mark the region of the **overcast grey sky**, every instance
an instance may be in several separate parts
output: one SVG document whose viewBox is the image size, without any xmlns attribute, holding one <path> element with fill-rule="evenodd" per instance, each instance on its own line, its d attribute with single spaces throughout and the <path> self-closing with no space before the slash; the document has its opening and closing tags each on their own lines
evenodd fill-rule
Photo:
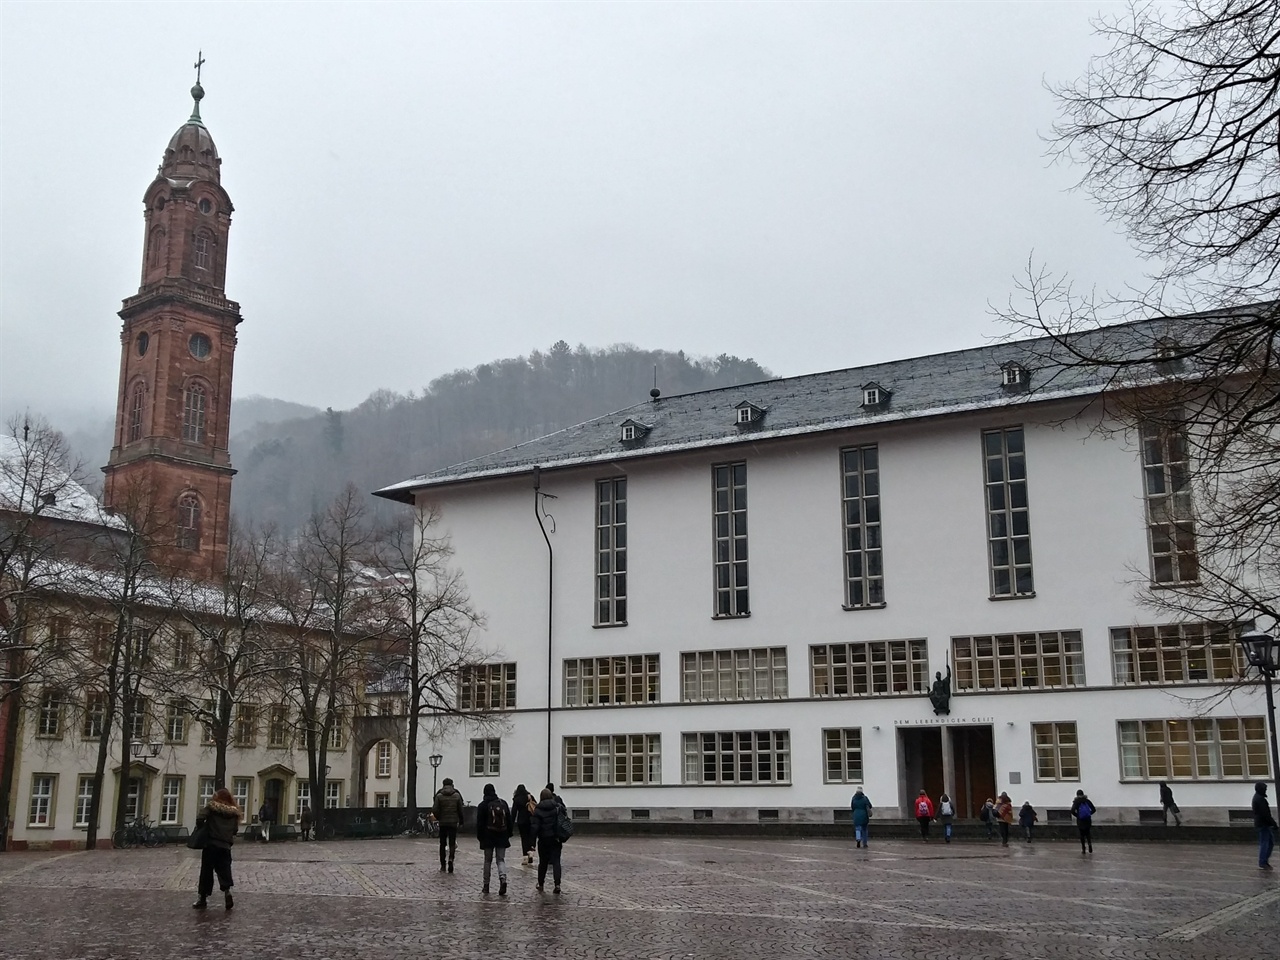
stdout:
<svg viewBox="0 0 1280 960">
<path fill-rule="evenodd" d="M 976 345 L 1001 332 L 986 303 L 1005 300 L 1029 254 L 1106 289 L 1141 276 L 1129 247 L 1083 195 L 1067 192 L 1079 171 L 1048 164 L 1042 139 L 1056 113 L 1042 82 L 1074 79 L 1101 47 L 1088 22 L 1102 3 L 466 3 L 25 3 L 3 2 L 0 119 L 0 414 L 27 404 L 57 416 L 72 406 L 114 407 L 119 357 L 119 301 L 137 291 L 141 263 L 142 199 L 170 135 L 188 118 L 197 49 L 205 54 L 203 115 L 223 158 L 223 184 L 235 202 L 226 290 L 242 307 L 235 390 L 345 409 L 379 388 L 418 390 L 440 373 L 564 341 L 748 355 L 783 376 Z"/>
</svg>

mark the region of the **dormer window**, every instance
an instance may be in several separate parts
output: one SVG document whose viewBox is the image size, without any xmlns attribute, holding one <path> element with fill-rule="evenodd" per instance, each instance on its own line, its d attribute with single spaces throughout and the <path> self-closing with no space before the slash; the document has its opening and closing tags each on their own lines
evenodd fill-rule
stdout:
<svg viewBox="0 0 1280 960">
<path fill-rule="evenodd" d="M 632 424 L 624 424 L 621 429 L 621 437 L 622 441 L 631 441 L 636 439 L 636 427 Z"/>
<path fill-rule="evenodd" d="M 736 405 L 735 412 L 735 423 L 740 426 L 754 424 L 763 418 L 765 410 L 749 402 L 745 401 Z"/>
<path fill-rule="evenodd" d="M 1007 389 L 1022 389 L 1026 387 L 1029 381 L 1029 371 L 1020 364 L 1013 362 L 1002 364 L 1002 385 Z"/>
<path fill-rule="evenodd" d="M 737 414 L 737 423 L 749 423 L 752 419 L 752 411 L 750 407 L 743 407 L 738 409 Z"/>
<path fill-rule="evenodd" d="M 863 385 L 862 390 L 862 408 L 867 409 L 882 409 L 887 405 L 890 395 L 889 391 L 877 383 L 871 382 Z"/>
<path fill-rule="evenodd" d="M 1181 347 L 1176 341 L 1168 338 L 1161 338 L 1156 341 L 1155 349 L 1156 365 L 1157 370 L 1162 373 L 1174 373 L 1182 368 L 1183 361 L 1180 355 Z"/>
<path fill-rule="evenodd" d="M 625 444 L 632 444 L 640 442 L 650 430 L 649 426 L 631 419 L 626 419 L 620 426 L 620 441 Z"/>
</svg>

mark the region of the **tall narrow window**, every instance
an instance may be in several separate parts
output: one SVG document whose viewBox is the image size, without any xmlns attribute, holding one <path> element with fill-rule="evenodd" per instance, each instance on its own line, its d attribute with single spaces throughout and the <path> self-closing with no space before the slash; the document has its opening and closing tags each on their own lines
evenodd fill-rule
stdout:
<svg viewBox="0 0 1280 960">
<path fill-rule="evenodd" d="M 145 386 L 141 383 L 137 383 L 133 390 L 129 408 L 128 442 L 133 442 L 141 439 L 143 432 L 143 423 L 145 404 Z"/>
<path fill-rule="evenodd" d="M 105 726 L 106 700 L 105 694 L 99 691 L 90 690 L 86 693 L 82 729 L 82 736 L 86 739 L 95 740 L 101 737 Z"/>
<path fill-rule="evenodd" d="M 90 775 L 82 775 L 78 778 L 75 819 L 74 826 L 83 828 L 88 827 L 93 798 L 93 786 L 94 778 Z"/>
<path fill-rule="evenodd" d="M 53 801 L 56 775 L 44 774 L 37 774 L 33 776 L 29 807 L 28 827 L 52 827 Z"/>
<path fill-rule="evenodd" d="M 1028 596 L 1034 594 L 1026 467 L 1023 430 L 1020 426 L 983 432 L 986 502 L 988 518 L 990 589 L 992 597 Z"/>
<path fill-rule="evenodd" d="M 882 555 L 878 450 L 875 444 L 841 450 L 843 482 L 844 542 L 846 590 L 845 605 L 849 609 L 883 606 L 885 601 Z"/>
<path fill-rule="evenodd" d="M 192 494 L 187 494 L 181 498 L 178 505 L 177 544 L 179 549 L 198 551 L 200 547 L 200 528 L 201 510 L 198 498 Z"/>
<path fill-rule="evenodd" d="M 376 750 L 376 777 L 381 778 L 390 778 L 392 771 L 392 745 L 390 741 L 383 740 L 378 742 Z"/>
<path fill-rule="evenodd" d="M 157 227 L 153 229 L 150 236 L 149 251 L 149 265 L 154 268 L 160 265 L 164 243 L 165 233 L 163 229 Z"/>
<path fill-rule="evenodd" d="M 748 579 L 746 463 L 716 465 L 713 469 L 714 492 L 713 513 L 715 600 L 714 614 L 717 618 L 749 615 Z"/>
<path fill-rule="evenodd" d="M 168 776 L 163 779 L 162 785 L 160 815 L 159 822 L 163 824 L 176 824 L 180 821 L 183 778 L 176 776 Z"/>
<path fill-rule="evenodd" d="M 1157 583 L 1195 582 L 1200 578 L 1191 496 L 1189 451 L 1180 411 L 1171 411 L 1158 422 L 1144 423 L 1141 428 L 1142 456 L 1152 582 Z"/>
<path fill-rule="evenodd" d="M 197 270 L 207 271 L 210 266 L 210 242 L 208 236 L 202 234 L 196 236 L 194 242 L 194 265 Z"/>
<path fill-rule="evenodd" d="M 187 386 L 184 395 L 183 437 L 184 442 L 195 443 L 204 443 L 206 438 L 206 394 L 205 387 L 199 383 L 192 383 Z"/>
<path fill-rule="evenodd" d="M 597 564 L 596 569 L 597 603 L 596 622 L 601 625 L 624 624 L 627 619 L 627 525 L 626 478 L 597 481 Z"/>
</svg>

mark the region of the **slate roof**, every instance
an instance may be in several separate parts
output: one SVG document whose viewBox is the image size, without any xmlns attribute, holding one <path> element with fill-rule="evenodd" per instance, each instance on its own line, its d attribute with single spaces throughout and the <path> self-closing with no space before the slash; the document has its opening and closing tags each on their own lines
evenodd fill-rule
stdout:
<svg viewBox="0 0 1280 960">
<path fill-rule="evenodd" d="M 411 504 L 415 490 L 552 468 L 650 457 L 671 453 L 976 410 L 1096 394 L 1121 384 L 1167 377 L 1144 363 L 1141 368 L 1101 368 L 1072 362 L 1071 350 L 1049 337 L 1041 337 L 902 360 L 671 396 L 638 404 L 517 445 L 382 488 L 374 495 Z M 1150 357 L 1158 340 L 1187 340 L 1185 329 L 1211 321 L 1222 314 L 1199 314 L 1183 317 L 1142 320 L 1073 334 L 1068 340 L 1078 351 L 1109 356 Z M 1002 364 L 1016 362 L 1030 371 L 1029 387 L 1012 391 L 1002 385 Z M 864 410 L 862 388 L 873 383 L 891 394 L 887 404 Z M 620 426 L 627 419 L 646 425 L 650 429 L 638 440 L 621 442 Z M 763 416 L 749 424 L 737 424 L 736 408 L 745 401 L 765 410 Z"/>
<path fill-rule="evenodd" d="M 38 513 L 47 518 L 121 529 L 125 526 L 123 518 L 107 511 L 93 495 L 57 465 L 45 462 L 39 452 L 31 449 L 27 442 L 12 436 L 0 435 L 0 511 L 30 514 Z M 36 503 L 41 494 L 54 494 L 53 503 Z"/>
</svg>

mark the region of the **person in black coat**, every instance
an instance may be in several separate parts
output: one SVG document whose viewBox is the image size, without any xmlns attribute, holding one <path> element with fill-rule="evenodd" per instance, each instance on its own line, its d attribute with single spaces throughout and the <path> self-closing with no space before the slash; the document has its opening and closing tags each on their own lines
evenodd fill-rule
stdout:
<svg viewBox="0 0 1280 960">
<path fill-rule="evenodd" d="M 1174 799 L 1173 792 L 1167 782 L 1160 782 L 1159 787 L 1159 794 L 1164 820 L 1164 826 L 1168 825 L 1169 813 L 1173 814 L 1176 826 L 1181 826 L 1180 809 Z"/>
<path fill-rule="evenodd" d="M 516 788 L 511 807 L 512 813 L 521 836 L 522 865 L 533 865 L 532 853 L 535 848 L 535 841 L 532 825 L 532 813 L 538 801 L 527 789 L 523 783 Z"/>
<path fill-rule="evenodd" d="M 484 860 L 482 893 L 489 893 L 492 861 L 496 858 L 499 878 L 499 896 L 505 896 L 507 892 L 508 875 L 506 853 L 514 828 L 512 813 L 506 801 L 497 796 L 495 787 L 490 782 L 483 787 L 483 798 L 476 811 L 476 827 L 479 844 L 484 853 Z"/>
<path fill-rule="evenodd" d="M 1267 796 L 1267 783 L 1258 781 L 1255 786 L 1255 791 L 1251 806 L 1255 825 L 1259 835 L 1259 849 L 1258 860 L 1260 869 L 1271 870 L 1270 859 L 1274 844 L 1274 831 L 1277 825 L 1272 813 Z"/>
<path fill-rule="evenodd" d="M 231 870 L 231 851 L 242 814 L 230 792 L 224 787 L 217 790 L 209 802 L 197 817 L 197 830 L 203 825 L 207 831 L 207 841 L 201 852 L 201 864 L 198 882 L 198 898 L 192 907 L 199 910 L 207 909 L 207 897 L 212 894 L 214 874 L 217 874 L 220 889 L 224 894 L 225 909 L 230 910 L 233 906 L 232 887 L 234 883 Z"/>
<path fill-rule="evenodd" d="M 561 863 L 562 844 L 557 835 L 556 829 L 557 821 L 564 808 L 557 800 L 552 790 L 543 788 L 532 818 L 533 831 L 536 837 L 539 858 L 537 890 L 542 892 L 548 868 L 552 868 L 554 883 L 553 893 L 561 893 L 562 868 Z"/>
</svg>

